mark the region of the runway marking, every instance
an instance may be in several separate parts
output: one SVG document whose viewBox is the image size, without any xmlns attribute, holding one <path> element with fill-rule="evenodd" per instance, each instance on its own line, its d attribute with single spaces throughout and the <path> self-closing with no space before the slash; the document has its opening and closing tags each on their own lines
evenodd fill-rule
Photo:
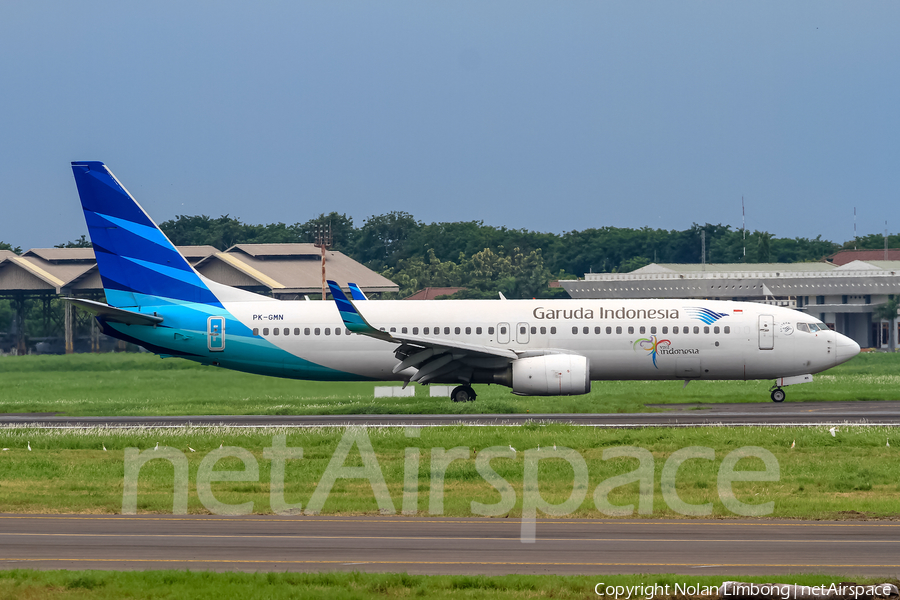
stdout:
<svg viewBox="0 0 900 600">
<path fill-rule="evenodd" d="M 251 538 L 257 539 L 364 540 L 392 540 L 453 541 L 519 541 L 520 537 L 457 537 L 435 536 L 351 536 L 329 535 L 275 535 L 253 534 L 242 535 L 238 534 L 228 535 L 160 534 L 130 533 L 60 533 L 0 532 L 0 538 L 13 536 L 44 537 L 52 537 L 151 538 L 230 539 L 246 540 Z M 655 543 L 666 542 L 729 542 L 774 544 L 787 543 L 809 543 L 811 540 L 781 540 L 774 542 L 770 539 L 745 539 L 729 538 L 723 539 L 661 538 L 556 538 L 540 537 L 539 541 L 550 542 L 556 541 L 575 542 L 649 542 Z M 892 540 L 851 539 L 840 538 L 836 539 L 815 539 L 814 543 L 838 543 L 842 544 L 857 543 L 871 544 L 875 543 L 900 544 L 900 539 Z"/>
<path fill-rule="evenodd" d="M 111 558 L 104 559 L 96 558 L 10 558 L 0 560 L 0 562 L 111 562 L 136 563 L 247 564 L 348 564 L 346 560 L 260 560 L 256 559 L 238 560 L 212 559 L 133 559 Z M 362 564 L 405 565 L 458 565 L 523 566 L 631 566 L 644 567 L 648 566 L 667 567 L 696 567 L 711 566 L 694 563 L 656 563 L 648 562 L 632 563 L 600 562 L 515 562 L 493 561 L 400 561 L 372 560 Z M 893 568 L 900 567 L 900 563 L 890 564 L 845 564 L 753 563 L 728 563 L 715 566 L 724 567 L 766 567 L 789 568 Z"/>
<path fill-rule="evenodd" d="M 262 515 L 258 518 L 215 517 L 121 516 L 40 515 L 31 514 L 27 515 L 0 515 L 0 519 L 25 520 L 29 519 L 42 520 L 97 521 L 101 520 L 124 521 L 189 521 L 198 523 L 249 522 L 260 524 L 277 524 L 344 523 L 348 524 L 367 523 L 384 523 L 418 525 L 423 523 L 452 525 L 467 524 L 498 524 L 521 527 L 521 518 L 499 519 L 488 518 L 477 520 L 463 518 L 455 519 L 411 518 L 407 519 L 385 518 L 320 518 L 309 516 L 301 516 L 296 518 Z M 717 526 L 784 527 L 879 527 L 900 528 L 900 522 L 849 522 L 829 523 L 813 522 L 779 523 L 752 521 L 723 520 L 719 521 L 658 521 L 652 520 L 628 521 L 593 521 L 561 520 L 537 520 L 538 525 L 593 526 L 642 525 L 651 526 L 694 526 L 698 525 Z"/>
</svg>

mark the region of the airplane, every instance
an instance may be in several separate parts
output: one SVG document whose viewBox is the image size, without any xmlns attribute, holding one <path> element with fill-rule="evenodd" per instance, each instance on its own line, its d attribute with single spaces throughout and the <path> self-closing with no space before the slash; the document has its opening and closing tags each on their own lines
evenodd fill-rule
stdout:
<svg viewBox="0 0 900 600">
<path fill-rule="evenodd" d="M 812 375 L 849 360 L 859 353 L 860 345 L 810 316 L 787 308 L 755 303 L 688 299 L 592 300 L 560 299 L 410 301 L 406 300 L 370 300 L 353 284 L 350 299 L 336 282 L 329 282 L 333 302 L 283 301 L 217 283 L 196 272 L 103 162 L 85 161 L 71 164 L 103 284 L 106 303 L 74 298 L 66 299 L 95 316 L 104 334 L 130 342 L 163 356 L 177 356 L 208 365 L 259 374 L 305 380 L 372 381 L 455 385 L 450 398 L 456 402 L 475 400 L 474 384 L 499 384 L 524 397 L 588 394 L 593 380 L 721 380 L 775 379 L 770 398 L 779 403 L 785 400 L 784 386 L 812 381 Z"/>
</svg>

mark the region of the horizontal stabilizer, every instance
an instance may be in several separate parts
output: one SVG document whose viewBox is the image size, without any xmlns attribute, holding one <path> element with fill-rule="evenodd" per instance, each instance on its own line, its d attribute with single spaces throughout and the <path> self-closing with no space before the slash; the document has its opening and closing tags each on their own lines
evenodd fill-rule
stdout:
<svg viewBox="0 0 900 600">
<path fill-rule="evenodd" d="M 155 325 L 162 322 L 164 318 L 154 315 L 148 315 L 113 307 L 106 304 L 86 299 L 70 298 L 63 298 L 68 302 L 92 314 L 97 317 L 102 317 L 105 321 L 120 323 L 130 325 Z"/>
<path fill-rule="evenodd" d="M 352 299 L 358 301 L 363 300 L 367 300 L 366 296 L 359 287 L 356 283 L 350 282 L 349 281 L 348 286 L 350 288 L 351 294 Z"/>
</svg>

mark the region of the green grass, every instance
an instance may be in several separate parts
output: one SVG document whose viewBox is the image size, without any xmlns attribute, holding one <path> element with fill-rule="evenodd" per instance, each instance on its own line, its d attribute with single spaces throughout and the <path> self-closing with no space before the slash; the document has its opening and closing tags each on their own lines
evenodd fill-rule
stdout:
<svg viewBox="0 0 900 600">
<path fill-rule="evenodd" d="M 446 470 L 443 516 L 473 516 L 472 501 L 497 505 L 502 497 L 476 470 L 475 452 L 494 446 L 518 448 L 515 458 L 495 458 L 491 465 L 516 491 L 516 501 L 506 514 L 514 517 L 522 515 L 524 450 L 566 445 L 585 459 L 589 476 L 582 502 L 571 517 L 607 517 L 595 507 L 594 492 L 601 481 L 636 469 L 637 459 L 620 458 L 603 461 L 603 449 L 632 445 L 651 451 L 654 461 L 654 503 L 652 517 L 680 517 L 666 504 L 660 489 L 660 476 L 666 460 L 676 451 L 693 445 L 714 448 L 715 460 L 688 460 L 679 471 L 675 489 L 683 500 L 694 504 L 712 502 L 712 517 L 734 518 L 719 497 L 716 480 L 722 460 L 729 452 L 744 446 L 759 446 L 773 453 L 780 468 L 780 480 L 735 482 L 736 498 L 748 504 L 775 502 L 771 517 L 813 519 L 900 517 L 900 428 L 847 426 L 833 438 L 825 428 L 667 428 L 612 430 L 570 426 L 531 424 L 519 427 L 443 427 L 422 429 L 419 437 L 407 437 L 405 429 L 391 428 L 352 431 L 367 431 L 395 511 L 401 511 L 404 483 L 404 452 L 407 447 L 420 448 L 417 515 L 428 516 L 430 512 L 432 448 L 462 448 L 463 459 L 452 462 Z M 259 463 L 258 481 L 212 483 L 212 490 L 219 501 L 230 504 L 253 501 L 252 513 L 270 514 L 270 461 L 262 455 L 276 434 L 286 434 L 288 447 L 303 447 L 303 458 L 286 463 L 285 501 L 307 506 L 345 430 L 338 428 L 290 429 L 251 429 L 219 428 L 40 430 L 12 427 L 0 430 L 0 459 L 0 506 L 4 512 L 35 513 L 118 513 L 123 509 L 124 453 L 127 446 L 150 450 L 158 443 L 185 452 L 189 470 L 188 513 L 208 513 L 198 498 L 195 482 L 200 460 L 220 445 L 246 448 Z M 174 469 L 167 460 L 151 460 L 140 471 L 137 502 L 138 513 L 172 513 Z M 322 514 L 379 514 L 379 508 L 368 479 L 338 480 L 322 509 Z M 540 492 L 547 501 L 558 504 L 570 497 L 574 473 L 567 462 L 558 458 L 539 461 Z M 618 506 L 638 503 L 637 482 L 614 489 L 609 500 Z M 737 470 L 763 470 L 760 459 L 748 458 L 738 463 Z M 219 461 L 216 469 L 243 470 L 243 464 L 234 457 Z M 362 465 L 357 447 L 348 455 L 347 466 Z M 888 438 L 896 440 L 890 448 L 885 445 Z"/>
<path fill-rule="evenodd" d="M 744 402 L 769 402 L 770 381 L 695 381 L 683 390 L 681 382 L 594 382 L 590 395 L 558 397 L 520 397 L 499 386 L 476 385 L 477 402 L 457 404 L 446 398 L 429 398 L 427 388 L 416 386 L 416 398 L 373 398 L 374 386 L 389 384 L 313 382 L 271 378 L 200 366 L 181 359 L 163 359 L 147 354 L 0 357 L 0 413 L 47 412 L 74 415 L 324 414 L 545 413 L 619 413 L 652 411 L 645 404 Z M 900 400 L 900 354 L 868 353 L 816 377 L 813 383 L 788 387 L 788 402 L 850 400 Z"/>
<path fill-rule="evenodd" d="M 475 575 L 434 576 L 401 574 L 370 574 L 354 572 L 308 573 L 223 573 L 176 571 L 116 572 L 108 571 L 56 571 L 10 570 L 0 572 L 0 598 L 114 599 L 138 597 L 164 599 L 190 598 L 212 598 L 216 600 L 301 598 L 308 599 L 430 598 L 463 598 L 475 600 L 495 600 L 528 598 L 561 600 L 595 598 L 594 586 L 601 582 L 608 586 L 668 586 L 672 592 L 676 583 L 682 586 L 719 586 L 726 579 L 757 583 L 786 583 L 819 587 L 851 580 L 863 586 L 886 582 L 880 579 L 827 575 L 747 576 L 733 577 L 662 575 L 613 575 L 591 576 L 514 575 L 488 577 Z M 674 594 L 655 596 L 660 600 L 674 599 Z"/>
</svg>

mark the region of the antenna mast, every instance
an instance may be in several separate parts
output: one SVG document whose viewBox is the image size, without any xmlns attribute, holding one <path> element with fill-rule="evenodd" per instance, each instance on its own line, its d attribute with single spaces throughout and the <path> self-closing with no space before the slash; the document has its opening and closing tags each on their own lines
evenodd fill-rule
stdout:
<svg viewBox="0 0 900 600">
<path fill-rule="evenodd" d="M 745 213 L 744 198 L 742 195 L 742 235 L 743 253 L 743 257 L 746 258 L 746 236 L 745 217 Z"/>
</svg>

